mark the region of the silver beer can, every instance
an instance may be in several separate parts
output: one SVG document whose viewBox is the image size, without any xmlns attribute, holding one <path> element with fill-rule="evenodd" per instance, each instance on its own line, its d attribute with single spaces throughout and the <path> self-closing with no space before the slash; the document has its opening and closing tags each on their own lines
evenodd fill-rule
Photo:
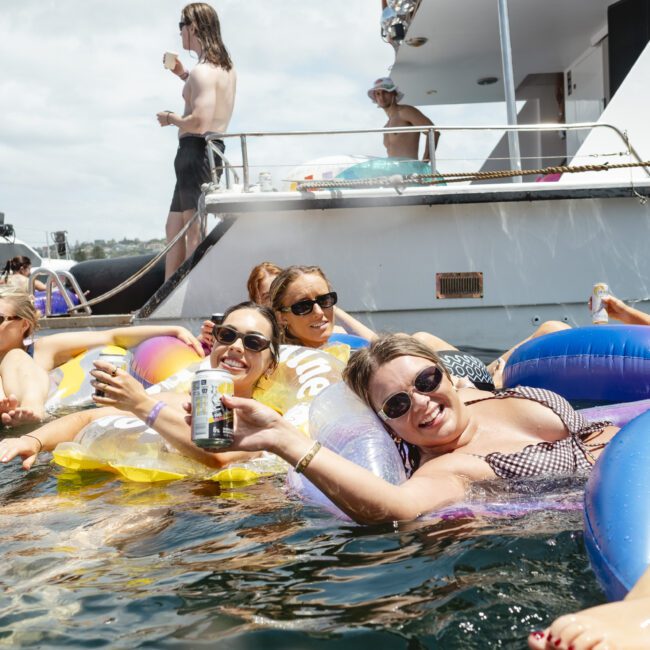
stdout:
<svg viewBox="0 0 650 650">
<path fill-rule="evenodd" d="M 120 354 L 109 352 L 101 352 L 97 360 L 99 360 L 114 366 L 117 369 L 128 371 L 128 358 L 126 354 Z M 99 397 L 104 397 L 105 395 L 104 391 L 96 389 L 94 394 Z"/>
<path fill-rule="evenodd" d="M 191 385 L 192 411 L 192 423 L 191 438 L 195 445 L 207 450 L 217 450 L 228 447 L 232 444 L 234 436 L 234 419 L 232 410 L 224 406 L 221 400 L 222 395 L 234 395 L 234 385 L 232 375 L 226 371 L 208 368 L 197 370 Z"/>
<path fill-rule="evenodd" d="M 609 295 L 609 286 L 605 283 L 601 282 L 594 284 L 591 299 L 592 321 L 593 324 L 608 324 L 608 312 L 602 300 L 603 297 Z"/>
</svg>

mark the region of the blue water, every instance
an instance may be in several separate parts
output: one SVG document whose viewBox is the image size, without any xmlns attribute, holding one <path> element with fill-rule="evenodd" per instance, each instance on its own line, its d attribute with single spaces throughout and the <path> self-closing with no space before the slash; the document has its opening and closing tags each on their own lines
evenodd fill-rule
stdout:
<svg viewBox="0 0 650 650">
<path fill-rule="evenodd" d="M 341 522 L 286 496 L 280 476 L 234 490 L 221 490 L 218 484 L 182 482 L 151 486 L 125 483 L 103 473 L 66 474 L 48 464 L 44 454 L 41 464 L 26 476 L 17 462 L 0 470 L 3 561 L 0 565 L 0 644 L 19 647 L 199 648 L 337 648 L 358 647 L 405 648 L 522 648 L 528 631 L 541 627 L 559 613 L 603 601 L 601 593 L 589 568 L 583 548 L 580 511 L 540 511 L 518 518 L 489 517 L 366 527 Z M 559 490 L 580 491 L 580 480 Z"/>
<path fill-rule="evenodd" d="M 0 565 L 0 645 L 25 648 L 96 647 L 123 648 L 337 648 L 421 649 L 426 648 L 524 648 L 528 632 L 542 627 L 559 614 L 603 602 L 602 594 L 588 565 L 583 545 L 581 510 L 540 509 L 521 516 L 484 516 L 367 527 L 340 521 L 287 495 L 282 477 L 266 478 L 255 484 L 227 490 L 212 482 L 179 482 L 149 486 L 122 482 L 105 473 L 67 474 L 49 463 L 49 454 L 42 454 L 36 468 L 25 474 L 17 461 L 0 468 L 0 543 L 4 551 Z M 533 495 L 549 490 L 561 501 L 579 502 L 584 480 L 577 478 L 546 485 L 517 486 Z M 516 498 L 511 485 L 496 481 L 475 490 L 484 497 Z"/>
</svg>

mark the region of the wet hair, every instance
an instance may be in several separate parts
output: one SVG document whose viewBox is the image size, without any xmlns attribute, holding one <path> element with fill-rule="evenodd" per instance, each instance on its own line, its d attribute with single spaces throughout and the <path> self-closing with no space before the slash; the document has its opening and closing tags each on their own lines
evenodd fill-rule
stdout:
<svg viewBox="0 0 650 650">
<path fill-rule="evenodd" d="M 29 294 L 25 292 L 9 286 L 2 286 L 0 289 L 0 299 L 10 302 L 13 306 L 15 311 L 14 315 L 28 322 L 29 326 L 27 333 L 27 337 L 32 336 L 38 328 L 38 322 L 40 315 L 33 302 L 33 297 Z"/>
<path fill-rule="evenodd" d="M 383 334 L 373 341 L 368 348 L 363 348 L 353 353 L 343 372 L 343 379 L 350 389 L 368 405 L 374 412 L 375 408 L 371 401 L 369 387 L 371 379 L 380 367 L 397 358 L 405 356 L 419 357 L 429 360 L 443 370 L 446 376 L 451 379 L 449 373 L 436 353 L 430 348 L 419 340 L 405 334 Z M 383 423 L 388 432 L 395 442 L 406 469 L 411 473 L 419 467 L 421 458 L 420 449 L 397 436 L 387 423 Z"/>
<path fill-rule="evenodd" d="M 330 283 L 325 274 L 319 266 L 306 266 L 294 265 L 286 268 L 275 278 L 270 287 L 270 300 L 272 308 L 277 314 L 285 307 L 283 301 L 290 285 L 301 276 L 315 274 L 320 276 L 326 283 L 328 287 L 328 292 L 332 290 Z M 296 345 L 302 345 L 302 342 L 289 331 L 288 326 L 282 329 L 283 342 Z"/>
<path fill-rule="evenodd" d="M 202 56 L 204 60 L 228 71 L 232 69 L 233 63 L 222 39 L 219 18 L 214 8 L 206 3 L 198 2 L 186 5 L 181 12 L 183 22 L 194 26 L 196 35 L 202 47 Z"/>
<path fill-rule="evenodd" d="M 247 309 L 256 311 L 269 321 L 271 328 L 271 344 L 272 366 L 275 367 L 279 360 L 279 349 L 281 342 L 281 333 L 280 328 L 274 313 L 269 307 L 250 301 L 245 301 L 230 307 L 224 312 L 222 322 L 225 322 L 229 315 L 237 311 Z"/>
<path fill-rule="evenodd" d="M 271 262 L 266 261 L 257 265 L 252 269 L 247 282 L 247 289 L 250 300 L 261 304 L 260 286 L 262 281 L 266 275 L 272 275 L 277 276 L 282 272 L 282 268 Z"/>
<path fill-rule="evenodd" d="M 6 278 L 11 274 L 16 273 L 22 269 L 26 267 L 31 266 L 31 259 L 26 256 L 15 256 L 14 258 L 8 259 L 2 271 L 2 277 Z"/>
</svg>

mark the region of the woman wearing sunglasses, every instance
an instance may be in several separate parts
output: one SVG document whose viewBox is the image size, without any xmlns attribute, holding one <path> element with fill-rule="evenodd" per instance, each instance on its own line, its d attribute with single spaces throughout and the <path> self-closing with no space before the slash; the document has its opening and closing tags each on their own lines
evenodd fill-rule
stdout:
<svg viewBox="0 0 650 650">
<path fill-rule="evenodd" d="M 386 335 L 378 338 L 369 347 L 353 354 L 344 373 L 344 379 L 351 389 L 376 412 L 397 444 L 410 478 L 399 487 L 388 483 L 302 435 L 277 413 L 253 401 L 239 398 L 224 398 L 225 403 L 236 410 L 237 420 L 234 448 L 251 451 L 264 449 L 279 455 L 301 472 L 342 510 L 355 520 L 364 523 L 414 519 L 420 515 L 463 500 L 471 482 L 488 479 L 567 474 L 588 470 L 617 429 L 605 423 L 589 424 L 559 396 L 547 391 L 523 388 L 491 392 L 456 387 L 434 352 L 412 337 L 404 335 Z"/>
<path fill-rule="evenodd" d="M 339 309 L 335 309 L 338 299 L 323 271 L 318 266 L 290 266 L 283 270 L 273 281 L 270 287 L 269 298 L 283 332 L 283 342 L 307 347 L 316 348 L 324 346 L 334 331 L 346 332 L 370 339 L 375 338 L 375 333 L 355 319 Z M 335 329 L 335 322 L 338 316 L 344 327 Z"/>
<path fill-rule="evenodd" d="M 35 308 L 30 294 L 9 287 L 0 287 L 0 422 L 4 425 L 13 425 L 42 420 L 45 414 L 44 407 L 49 391 L 49 372 L 89 348 L 108 345 L 117 345 L 123 347 L 132 347 L 150 337 L 166 335 L 176 337 L 191 346 L 203 357 L 203 352 L 199 342 L 186 328 L 174 326 L 143 326 L 119 328 L 105 330 L 55 334 L 32 339 L 38 327 L 39 314 Z"/>
<path fill-rule="evenodd" d="M 148 394 L 143 386 L 126 372 L 118 369 L 103 361 L 96 361 L 94 370 L 95 384 L 104 393 L 104 397 L 94 397 L 96 404 L 107 407 L 82 411 L 63 417 L 19 438 L 6 439 L 0 442 L 0 462 L 6 463 L 17 456 L 24 458 L 23 467 L 29 470 L 41 450 L 50 451 L 59 443 L 73 440 L 82 429 L 92 421 L 111 414 L 134 415 L 152 427 L 182 454 L 212 467 L 221 467 L 229 463 L 256 455 L 242 452 L 227 452 L 213 453 L 201 450 L 191 442 L 190 429 L 185 420 L 184 406 L 189 398 L 186 394 L 170 393 Z M 271 309 L 249 302 L 245 302 L 227 309 L 222 325 L 214 327 L 215 344 L 210 356 L 210 366 L 228 371 L 233 376 L 234 394 L 239 397 L 250 398 L 256 383 L 263 376 L 271 373 L 277 363 L 280 335 L 278 326 Z"/>
</svg>

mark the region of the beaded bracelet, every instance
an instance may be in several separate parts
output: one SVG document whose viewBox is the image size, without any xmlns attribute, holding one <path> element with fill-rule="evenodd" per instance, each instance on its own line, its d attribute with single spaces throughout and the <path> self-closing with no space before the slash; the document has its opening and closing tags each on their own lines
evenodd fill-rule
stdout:
<svg viewBox="0 0 650 650">
<path fill-rule="evenodd" d="M 304 471 L 313 459 L 316 454 L 321 448 L 322 446 L 320 442 L 316 441 L 310 448 L 306 453 L 297 463 L 294 468 L 297 473 L 303 473 Z"/>
<path fill-rule="evenodd" d="M 35 436 L 28 434 L 23 434 L 23 437 L 27 437 L 32 438 L 38 442 L 39 444 L 39 448 L 36 454 L 40 453 L 42 451 L 43 445 L 41 440 Z"/>
<path fill-rule="evenodd" d="M 159 414 L 162 409 L 166 404 L 162 401 L 158 401 L 153 407 L 147 417 L 145 423 L 148 427 L 152 427 Z"/>
</svg>

